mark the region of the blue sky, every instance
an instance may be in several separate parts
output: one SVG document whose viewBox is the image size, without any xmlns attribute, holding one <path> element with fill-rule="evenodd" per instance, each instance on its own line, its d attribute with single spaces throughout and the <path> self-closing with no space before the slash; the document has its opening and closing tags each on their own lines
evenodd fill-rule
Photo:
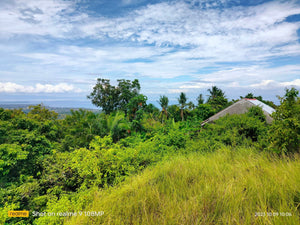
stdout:
<svg viewBox="0 0 300 225">
<path fill-rule="evenodd" d="M 191 0 L 76 0 L 72 1 L 54 0 L 0 0 L 0 102 L 11 101 L 43 103 L 55 106 L 91 107 L 90 101 L 86 98 L 99 77 L 109 79 L 115 85 L 117 79 L 140 79 L 142 93 L 148 96 L 149 102 L 155 103 L 161 94 L 167 95 L 174 104 L 181 91 L 185 92 L 190 101 L 195 101 L 200 93 L 207 96 L 207 89 L 214 85 L 223 89 L 229 99 L 235 99 L 250 92 L 276 102 L 276 95 L 283 95 L 286 87 L 300 88 L 300 1 L 287 1 Z"/>
</svg>

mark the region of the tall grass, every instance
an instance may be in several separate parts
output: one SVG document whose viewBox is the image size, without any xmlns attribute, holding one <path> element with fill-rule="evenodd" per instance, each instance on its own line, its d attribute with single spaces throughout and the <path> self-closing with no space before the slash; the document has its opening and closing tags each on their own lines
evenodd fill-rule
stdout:
<svg viewBox="0 0 300 225">
<path fill-rule="evenodd" d="M 86 211 L 105 211 L 103 216 L 90 217 L 80 216 L 69 218 L 65 224 L 153 224 L 157 225 L 164 224 L 260 224 L 300 224 L 300 156 L 296 155 L 292 158 L 279 157 L 265 153 L 259 153 L 252 149 L 243 148 L 232 150 L 227 147 L 213 153 L 205 154 L 196 153 L 186 156 L 178 156 L 170 161 L 166 161 L 151 169 L 146 170 L 142 174 L 133 177 L 117 187 L 102 191 L 97 191 L 94 196 L 93 204 L 85 208 Z"/>
</svg>

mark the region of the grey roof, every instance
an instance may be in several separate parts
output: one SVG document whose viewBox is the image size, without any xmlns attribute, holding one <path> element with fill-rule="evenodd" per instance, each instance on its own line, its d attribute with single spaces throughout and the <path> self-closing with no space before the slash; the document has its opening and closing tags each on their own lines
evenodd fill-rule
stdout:
<svg viewBox="0 0 300 225">
<path fill-rule="evenodd" d="M 236 102 L 228 107 L 217 113 L 201 123 L 201 125 L 204 125 L 206 123 L 211 122 L 220 118 L 228 114 L 230 115 L 235 114 L 242 114 L 248 112 L 249 108 L 253 107 L 254 106 L 259 106 L 261 107 L 266 118 L 267 123 L 271 123 L 273 119 L 271 116 L 272 113 L 276 111 L 271 107 L 256 99 L 248 99 L 244 98 Z"/>
<path fill-rule="evenodd" d="M 273 114 L 271 113 L 276 112 L 274 111 L 276 110 L 271 107 L 260 101 L 256 99 L 244 99 L 248 101 L 249 101 L 255 105 L 258 106 L 260 106 L 262 109 L 270 114 Z"/>
</svg>

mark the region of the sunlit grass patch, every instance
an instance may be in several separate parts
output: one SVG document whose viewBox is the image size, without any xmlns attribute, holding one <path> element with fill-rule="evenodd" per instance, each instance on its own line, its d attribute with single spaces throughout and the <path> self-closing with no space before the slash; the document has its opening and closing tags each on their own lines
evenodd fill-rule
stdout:
<svg viewBox="0 0 300 225">
<path fill-rule="evenodd" d="M 74 217 L 66 224 L 300 224 L 299 216 L 300 182 L 300 158 L 298 154 L 291 158 L 281 158 L 267 153 L 257 152 L 253 149 L 242 148 L 234 149 L 224 148 L 214 153 L 202 154 L 195 153 L 187 156 L 178 156 L 169 161 L 165 161 L 152 169 L 148 169 L 141 174 L 133 177 L 116 188 L 96 192 L 92 205 L 86 207 L 86 211 L 104 211 L 104 215 L 99 217 Z"/>
</svg>

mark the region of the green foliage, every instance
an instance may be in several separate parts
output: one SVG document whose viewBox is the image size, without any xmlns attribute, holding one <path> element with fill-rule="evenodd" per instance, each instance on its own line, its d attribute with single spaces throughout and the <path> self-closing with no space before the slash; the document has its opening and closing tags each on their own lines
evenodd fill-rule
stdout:
<svg viewBox="0 0 300 225">
<path fill-rule="evenodd" d="M 178 156 L 168 161 L 164 161 L 157 166 L 131 178 L 118 187 L 105 190 L 96 191 L 92 202 L 86 205 L 84 210 L 95 211 L 104 211 L 104 215 L 92 219 L 88 217 L 73 217 L 65 221 L 67 225 L 78 224 L 199 224 L 253 224 L 257 225 L 266 224 L 299 224 L 299 200 L 300 194 L 298 188 L 300 184 L 300 159 L 298 155 L 293 159 L 281 158 L 256 151 L 250 148 L 223 148 L 213 153 L 205 154 L 191 154 L 187 156 Z M 290 213 L 290 216 L 273 216 L 275 212 Z M 257 212 L 266 215 L 258 216 Z M 266 214 L 272 213 L 272 217 Z"/>
<path fill-rule="evenodd" d="M 118 91 L 115 87 L 110 84 L 110 80 L 106 79 L 102 79 L 98 78 L 97 81 L 96 85 L 93 87 L 93 91 L 87 98 L 91 99 L 92 103 L 96 106 L 101 107 L 103 111 L 107 114 L 111 113 L 112 112 L 118 108 L 119 101 L 118 100 L 118 95 L 119 95 Z"/>
<path fill-rule="evenodd" d="M 212 86 L 212 88 L 207 90 L 209 93 L 210 94 L 208 99 L 207 102 L 207 103 L 211 105 L 213 109 L 217 112 L 223 109 L 227 105 L 228 101 L 225 96 L 225 94 L 222 90 L 215 86 Z"/>
<path fill-rule="evenodd" d="M 93 89 L 93 92 L 87 97 L 92 100 L 92 103 L 97 106 L 102 108 L 102 109 L 107 115 L 119 109 L 123 111 L 127 114 L 127 105 L 132 97 L 137 96 L 140 89 L 140 85 L 138 80 L 136 79 L 133 81 L 122 79 L 118 80 L 118 86 L 116 87 L 110 84 L 110 80 L 106 79 L 102 79 L 98 78 L 96 84 Z"/>
<path fill-rule="evenodd" d="M 175 130 L 171 130 L 168 134 L 166 138 L 166 142 L 165 142 L 167 146 L 174 146 L 175 148 L 176 149 L 185 148 L 187 142 L 188 136 L 181 131 Z"/>
<path fill-rule="evenodd" d="M 162 122 L 163 120 L 164 115 L 166 120 L 168 118 L 168 114 L 167 110 L 168 108 L 169 100 L 167 96 L 163 95 L 164 96 L 160 96 L 160 98 L 158 102 L 162 109 L 161 114 Z"/>
<path fill-rule="evenodd" d="M 0 147 L 0 172 L 1 176 L 0 180 L 1 180 L 9 175 L 14 175 L 13 170 L 17 170 L 19 166 L 17 165 L 19 164 L 27 158 L 29 152 L 22 150 L 22 147 L 16 144 L 1 144 Z"/>
<path fill-rule="evenodd" d="M 197 96 L 197 102 L 198 106 L 202 104 L 204 104 L 204 99 L 202 94 L 199 94 L 198 98 Z"/>
<path fill-rule="evenodd" d="M 39 104 L 34 106 L 29 106 L 30 112 L 29 110 L 28 117 L 31 118 L 32 118 L 39 121 L 54 120 L 58 118 L 58 114 L 56 112 L 46 109 L 43 105 Z"/>
<path fill-rule="evenodd" d="M 111 136 L 114 142 L 116 142 L 125 137 L 130 133 L 130 126 L 129 122 L 125 119 L 125 115 L 119 111 L 115 113 L 117 114 L 112 114 L 107 117 L 107 125 L 109 133 Z"/>
<path fill-rule="evenodd" d="M 0 118 L 3 122 L 4 121 L 11 119 L 12 117 L 13 112 L 10 110 L 6 110 L 2 108 L 0 108 Z"/>
<path fill-rule="evenodd" d="M 62 124 L 66 129 L 64 132 L 65 137 L 63 141 L 63 151 L 67 151 L 71 148 L 73 149 L 77 147 L 88 147 L 91 140 L 97 135 L 101 136 L 105 136 L 109 129 L 106 118 L 104 114 L 96 114 L 90 111 L 80 109 L 75 111 L 71 109 L 71 115 L 66 116 L 65 120 L 63 120 Z"/>
<path fill-rule="evenodd" d="M 165 174 L 155 171 L 159 175 L 153 179 L 159 182 L 167 178 L 166 183 L 159 186 L 154 193 L 159 193 L 164 199 L 164 194 L 173 192 L 172 197 L 176 196 L 176 202 L 169 205 L 164 214 L 159 214 L 166 209 L 161 208 L 149 199 L 141 205 L 133 201 L 131 205 L 138 214 L 130 215 L 129 222 L 135 221 L 133 215 L 137 215 L 137 225 L 146 222 L 139 216 L 144 215 L 139 209 L 144 208 L 151 215 L 151 208 L 160 209 L 152 215 L 164 215 L 167 219 L 156 223 L 175 223 L 182 220 L 173 220 L 175 214 L 169 213 L 174 211 L 174 204 L 187 206 L 184 216 L 191 212 L 196 215 L 194 209 L 208 217 L 200 223 L 214 223 L 216 218 L 225 223 L 253 222 L 249 216 L 243 217 L 236 211 L 239 207 L 234 209 L 237 220 L 233 221 L 229 216 L 224 216 L 224 206 L 243 204 L 235 198 L 243 199 L 237 189 L 227 193 L 228 185 L 244 188 L 247 169 L 251 170 L 251 160 L 273 156 L 270 152 L 254 152 L 248 147 L 260 150 L 267 149 L 278 152 L 287 152 L 291 153 L 299 151 L 299 100 L 297 89 L 287 90 L 277 111 L 273 115 L 274 121 L 271 126 L 265 123 L 266 119 L 261 108 L 253 106 L 247 114 L 226 116 L 201 128 L 201 122 L 214 114 L 228 103 L 223 91 L 216 87 L 212 87 L 208 104 L 199 104 L 195 109 L 192 103 L 186 108 L 186 98 L 184 94 L 179 99 L 180 107 L 176 105 L 169 106 L 167 96 L 161 96 L 159 103 L 162 108 L 161 111 L 152 104 L 146 105 L 147 96 L 137 94 L 140 88 L 138 81 L 120 80 L 117 87 L 111 86 L 108 79 L 97 82 L 100 86 L 94 88 L 95 96 L 99 90 L 107 107 L 107 112 L 98 114 L 82 109 L 74 111 L 63 119 L 58 119 L 57 114 L 40 105 L 30 107 L 31 111 L 27 114 L 19 110 L 0 110 L 0 223 L 15 224 L 64 224 L 71 218 L 58 217 L 7 218 L 7 210 L 16 209 L 55 212 L 80 211 L 92 203 L 95 198 L 99 199 L 102 192 L 108 196 L 127 178 L 161 162 L 181 155 L 181 161 L 193 151 L 200 164 L 188 170 L 184 170 L 185 166 L 180 163 Z M 258 198 L 253 197 L 254 191 L 247 197 L 255 199 L 250 208 L 266 199 L 270 202 L 259 205 L 265 209 L 280 206 L 286 210 L 291 209 L 285 204 L 277 205 L 277 193 L 283 193 L 276 182 L 271 184 L 280 191 L 271 191 L 270 195 L 262 195 Z M 234 170 L 229 174 L 234 174 L 241 169 L 243 165 L 247 165 L 241 179 L 230 176 L 224 181 L 219 177 L 220 171 Z M 191 189 L 196 194 L 196 188 L 207 197 L 203 199 L 198 199 L 196 205 L 181 201 L 181 199 L 197 200 L 186 191 Z M 207 184 L 206 177 L 210 180 L 216 178 L 209 189 L 218 191 L 227 197 L 218 203 L 209 199 L 220 199 L 219 194 L 204 188 L 203 183 Z M 213 152 L 224 149 L 210 160 L 207 152 Z M 290 188 L 295 205 L 299 204 L 296 193 Z M 251 190 L 256 186 L 250 183 L 258 177 L 251 177 L 247 184 Z M 290 155 L 276 161 L 287 159 L 287 163 L 298 155 Z M 280 194 L 281 200 L 291 203 L 293 201 Z M 179 178 L 174 185 L 168 177 L 176 178 L 179 173 Z M 185 219 L 182 223 L 198 223 L 193 220 Z M 242 154 L 237 151 L 242 146 L 246 148 Z M 147 187 L 153 187 L 153 181 L 147 181 Z M 103 207 L 119 208 L 106 203 Z M 193 174 L 189 174 L 196 168 L 203 168 Z M 284 177 L 293 180 L 288 172 Z M 240 164 L 234 164 L 235 160 L 242 160 Z M 111 223 L 121 222 L 112 218 Z M 210 173 L 203 174 L 209 167 Z M 277 166 L 275 161 L 270 168 Z M 199 179 L 202 183 L 195 186 Z M 162 204 L 168 205 L 169 199 Z M 285 167 L 279 167 L 283 173 Z M 147 208 L 149 202 L 154 205 Z M 233 193 L 237 193 L 236 197 L 232 197 Z M 244 212 L 250 213 L 243 207 Z M 267 183 L 258 183 L 259 186 Z M 114 98 L 118 104 L 113 103 Z M 229 165 L 226 160 L 231 160 Z M 256 189 L 265 193 L 262 189 Z"/>
<path fill-rule="evenodd" d="M 139 111 L 142 111 L 146 106 L 147 97 L 143 95 L 140 94 L 130 99 L 129 103 L 127 105 L 128 110 L 129 114 L 129 120 L 131 121 L 136 119 L 138 110 Z"/>
<path fill-rule="evenodd" d="M 170 116 L 172 118 L 177 122 L 182 120 L 181 113 L 181 109 L 176 105 L 170 105 L 168 108 L 168 113 Z"/>
<path fill-rule="evenodd" d="M 202 105 L 198 105 L 196 109 L 195 108 L 194 113 L 197 119 L 201 121 L 203 121 L 207 119 L 211 116 L 215 114 L 215 110 L 213 109 L 211 105 L 207 104 L 200 104 Z"/>
<path fill-rule="evenodd" d="M 248 112 L 247 115 L 250 117 L 256 118 L 260 120 L 262 122 L 266 122 L 266 117 L 263 112 L 262 108 L 258 106 L 253 106 L 255 107 L 251 107 Z"/>
<path fill-rule="evenodd" d="M 180 105 L 180 113 L 182 121 L 184 121 L 184 114 L 183 112 L 184 108 L 186 105 L 187 98 L 185 93 L 181 92 L 180 94 L 180 98 L 179 96 L 178 101 Z"/>
<path fill-rule="evenodd" d="M 158 114 L 159 113 L 159 109 L 156 107 L 151 103 L 147 105 L 144 110 L 146 113 L 152 114 L 157 113 Z"/>
<path fill-rule="evenodd" d="M 131 127 L 133 131 L 139 132 L 143 131 L 142 120 L 144 112 L 144 110 L 146 106 L 147 97 L 143 95 L 140 94 L 130 99 L 129 103 L 127 105 L 128 110 L 129 114 L 129 120 L 131 123 Z"/>
<path fill-rule="evenodd" d="M 294 88 L 286 89 L 286 93 L 284 97 L 279 97 L 281 104 L 273 114 L 274 121 L 273 122 L 269 132 L 269 140 L 271 144 L 269 147 L 269 149 L 278 153 L 282 153 L 299 152 L 300 150 L 300 97 L 298 97 L 299 91 Z"/>
<path fill-rule="evenodd" d="M 212 139 L 216 142 L 220 142 L 226 145 L 234 146 L 241 145 L 250 145 L 254 142 L 260 141 L 262 139 L 266 136 L 267 132 L 266 124 L 258 119 L 260 118 L 250 116 L 245 114 L 239 115 L 228 115 L 221 118 L 215 121 L 215 124 L 206 124 L 203 131 L 200 135 L 204 138 Z"/>
<path fill-rule="evenodd" d="M 136 79 L 131 82 L 130 80 L 120 79 L 122 80 L 117 80 L 118 82 L 118 86 L 117 88 L 119 96 L 118 97 L 119 106 L 118 107 L 119 109 L 124 111 L 126 116 L 127 114 L 127 108 L 128 104 L 132 98 L 138 95 L 140 89 L 140 85 L 138 80 Z M 140 100 L 144 100 L 140 98 L 146 98 L 146 96 L 139 96 Z"/>
</svg>

